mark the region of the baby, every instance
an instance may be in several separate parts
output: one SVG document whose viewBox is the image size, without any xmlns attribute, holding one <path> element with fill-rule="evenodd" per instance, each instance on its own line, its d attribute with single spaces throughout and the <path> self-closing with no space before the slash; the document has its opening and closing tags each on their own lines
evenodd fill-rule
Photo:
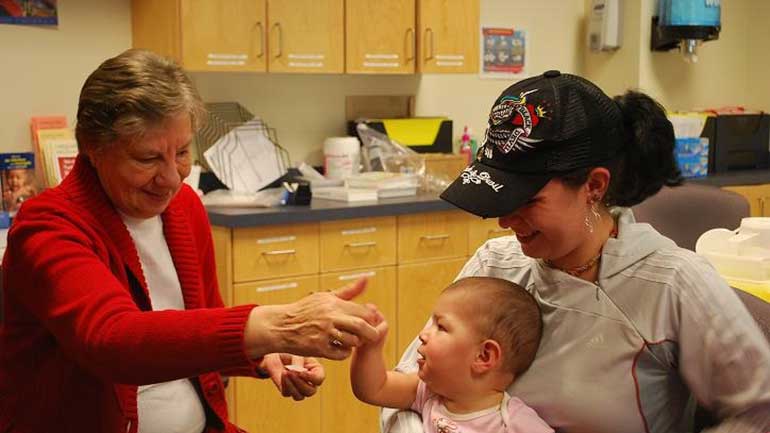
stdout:
<svg viewBox="0 0 770 433">
<path fill-rule="evenodd" d="M 418 335 L 422 345 L 418 348 L 418 372 L 412 374 L 386 370 L 382 350 L 388 327 L 381 315 L 377 326 L 380 337 L 377 341 L 355 348 L 351 366 L 351 382 L 354 393 L 360 400 L 373 405 L 413 410 L 421 414 L 426 433 L 477 433 L 481 432 L 536 433 L 553 431 L 536 413 L 519 399 L 508 395 L 506 390 L 533 362 L 543 332 L 539 308 L 533 297 L 523 288 L 506 280 L 487 277 L 470 277 L 461 279 L 447 287 L 438 298 L 430 324 Z"/>
</svg>

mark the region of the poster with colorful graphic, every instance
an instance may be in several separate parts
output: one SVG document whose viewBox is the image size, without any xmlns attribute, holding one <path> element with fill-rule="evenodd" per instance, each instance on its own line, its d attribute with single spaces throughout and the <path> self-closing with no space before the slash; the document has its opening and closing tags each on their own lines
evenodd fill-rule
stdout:
<svg viewBox="0 0 770 433">
<path fill-rule="evenodd" d="M 57 0 L 0 0 L 0 24 L 40 25 L 58 25 Z"/>
<path fill-rule="evenodd" d="M 526 77 L 526 64 L 527 44 L 526 31 L 512 28 L 481 27 L 481 59 L 480 72 L 481 78 L 487 78 L 520 79 Z"/>
</svg>

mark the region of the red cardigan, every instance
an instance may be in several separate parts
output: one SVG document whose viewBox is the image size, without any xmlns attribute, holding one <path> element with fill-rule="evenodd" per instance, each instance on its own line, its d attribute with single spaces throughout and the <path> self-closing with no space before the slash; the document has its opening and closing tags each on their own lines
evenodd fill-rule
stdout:
<svg viewBox="0 0 770 433">
<path fill-rule="evenodd" d="M 220 374 L 256 376 L 255 364 L 245 354 L 243 344 L 245 322 L 253 305 L 224 308 L 218 289 L 210 227 L 204 207 L 193 190 L 185 184 L 162 215 L 165 236 L 181 284 L 186 311 L 148 311 L 150 302 L 138 254 L 128 231 L 105 194 L 89 161 L 79 156 L 72 172 L 61 184 L 24 203 L 9 232 L 7 252 L 2 260 L 5 318 L 0 330 L 0 432 L 137 432 L 137 385 L 192 377 L 207 413 L 207 432 L 234 432 L 238 429 L 227 421 L 227 409 Z"/>
</svg>

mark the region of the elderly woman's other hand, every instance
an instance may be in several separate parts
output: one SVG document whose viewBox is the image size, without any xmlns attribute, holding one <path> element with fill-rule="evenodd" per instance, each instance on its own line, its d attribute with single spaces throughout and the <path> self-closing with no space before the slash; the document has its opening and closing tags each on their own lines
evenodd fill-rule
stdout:
<svg viewBox="0 0 770 433">
<path fill-rule="evenodd" d="M 269 376 L 281 394 L 286 397 L 292 397 L 296 402 L 315 394 L 325 378 L 325 372 L 323 367 L 315 358 L 305 357 L 283 353 L 272 353 L 264 356 L 260 366 Z"/>
<path fill-rule="evenodd" d="M 378 332 L 373 325 L 376 321 L 376 313 L 365 306 L 351 301 L 362 293 L 366 285 L 366 279 L 361 279 L 336 291 L 316 292 L 290 304 L 260 306 L 253 309 L 246 325 L 245 336 L 245 350 L 253 359 L 269 353 L 291 353 L 304 356 L 317 356 L 337 360 L 346 359 L 351 353 L 351 349 L 365 341 L 375 341 L 378 337 Z"/>
</svg>

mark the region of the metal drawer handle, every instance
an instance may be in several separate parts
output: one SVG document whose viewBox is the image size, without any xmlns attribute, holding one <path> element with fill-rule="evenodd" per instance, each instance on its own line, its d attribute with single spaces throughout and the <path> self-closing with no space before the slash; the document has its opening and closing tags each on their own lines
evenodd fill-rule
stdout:
<svg viewBox="0 0 770 433">
<path fill-rule="evenodd" d="M 442 240 L 446 240 L 450 238 L 450 234 L 439 234 L 437 235 L 424 235 L 419 238 L 422 240 L 431 241 Z"/>
<path fill-rule="evenodd" d="M 286 250 L 280 250 L 268 251 L 262 252 L 262 255 L 269 256 L 289 255 L 293 255 L 297 253 L 295 249 L 288 249 Z"/>
<path fill-rule="evenodd" d="M 377 243 L 375 242 L 377 241 L 368 241 L 366 242 L 353 242 L 345 244 L 346 249 L 347 248 L 367 248 L 375 247 Z"/>
</svg>

